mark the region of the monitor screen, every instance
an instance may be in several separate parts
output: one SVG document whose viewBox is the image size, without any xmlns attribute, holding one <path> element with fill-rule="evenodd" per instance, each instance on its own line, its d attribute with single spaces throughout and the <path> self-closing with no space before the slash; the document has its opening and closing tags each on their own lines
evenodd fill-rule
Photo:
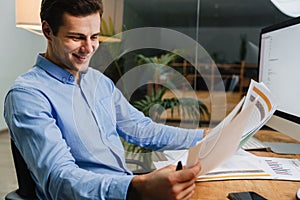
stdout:
<svg viewBox="0 0 300 200">
<path fill-rule="evenodd" d="M 278 100 L 279 104 L 278 110 L 267 124 L 268 126 L 294 138 L 300 140 L 300 17 L 277 24 L 262 29 L 260 37 L 259 68 L 259 81 L 264 82 Z"/>
</svg>

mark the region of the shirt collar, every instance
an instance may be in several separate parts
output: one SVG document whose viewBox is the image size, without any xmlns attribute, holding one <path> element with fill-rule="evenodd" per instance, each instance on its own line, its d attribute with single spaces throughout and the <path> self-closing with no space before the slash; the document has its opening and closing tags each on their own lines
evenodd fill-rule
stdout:
<svg viewBox="0 0 300 200">
<path fill-rule="evenodd" d="M 75 84 L 75 76 L 69 72 L 56 65 L 50 61 L 46 59 L 43 55 L 44 54 L 39 54 L 37 57 L 36 63 L 35 66 L 41 68 L 49 74 L 58 80 L 64 83 L 73 84 Z"/>
</svg>

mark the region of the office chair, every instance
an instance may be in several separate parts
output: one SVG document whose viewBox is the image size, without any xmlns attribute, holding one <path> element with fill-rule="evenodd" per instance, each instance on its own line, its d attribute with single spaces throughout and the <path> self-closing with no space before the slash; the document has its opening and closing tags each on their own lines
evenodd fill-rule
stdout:
<svg viewBox="0 0 300 200">
<path fill-rule="evenodd" d="M 24 160 L 19 151 L 12 140 L 11 141 L 11 148 L 14 162 L 17 176 L 17 180 L 19 188 L 16 190 L 9 193 L 5 196 L 5 200 L 32 200 L 37 199 L 36 195 L 35 194 L 35 184 L 33 180 L 30 175 L 30 173 Z"/>
</svg>

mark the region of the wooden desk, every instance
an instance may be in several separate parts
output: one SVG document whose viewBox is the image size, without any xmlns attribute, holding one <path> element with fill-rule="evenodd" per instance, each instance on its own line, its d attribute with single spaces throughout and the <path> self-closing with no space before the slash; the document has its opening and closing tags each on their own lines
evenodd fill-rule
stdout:
<svg viewBox="0 0 300 200">
<path fill-rule="evenodd" d="M 270 200 L 295 200 L 296 191 L 300 188 L 300 181 L 290 181 L 268 180 L 225 180 L 227 181 L 222 181 L 200 182 L 196 183 L 196 188 L 195 193 L 191 199 L 194 200 L 228 200 L 227 195 L 231 192 L 237 192 L 254 191 L 261 195 Z M 262 141 L 268 141 L 273 142 L 277 141 L 286 142 L 291 142 L 300 143 L 290 138 L 274 131 L 265 130 L 261 130 L 254 136 L 258 139 Z M 254 154 L 260 156 L 275 157 L 292 158 L 296 158 L 300 160 L 300 155 L 279 155 L 271 152 L 261 151 L 250 151 Z"/>
</svg>

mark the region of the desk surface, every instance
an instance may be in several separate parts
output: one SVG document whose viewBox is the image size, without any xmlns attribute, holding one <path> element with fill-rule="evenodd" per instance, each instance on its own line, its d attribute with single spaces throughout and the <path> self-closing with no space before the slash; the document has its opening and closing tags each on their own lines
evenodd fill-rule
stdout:
<svg viewBox="0 0 300 200">
<path fill-rule="evenodd" d="M 254 191 L 268 199 L 273 200 L 295 200 L 296 191 L 300 188 L 300 181 L 290 181 L 268 180 L 227 180 L 225 181 L 220 181 L 200 182 L 196 183 L 196 188 L 195 193 L 191 199 L 194 200 L 214 200 L 212 199 L 221 200 L 228 200 L 227 195 L 231 192 L 237 192 Z M 265 130 L 261 130 L 254 136 L 258 139 L 265 142 L 291 142 L 300 143 L 290 138 L 289 138 L 279 133 L 274 131 Z M 274 157 L 291 158 L 296 158 L 300 160 L 300 155 L 279 155 L 271 152 L 261 151 L 250 151 L 254 154 L 258 156 Z"/>
</svg>

